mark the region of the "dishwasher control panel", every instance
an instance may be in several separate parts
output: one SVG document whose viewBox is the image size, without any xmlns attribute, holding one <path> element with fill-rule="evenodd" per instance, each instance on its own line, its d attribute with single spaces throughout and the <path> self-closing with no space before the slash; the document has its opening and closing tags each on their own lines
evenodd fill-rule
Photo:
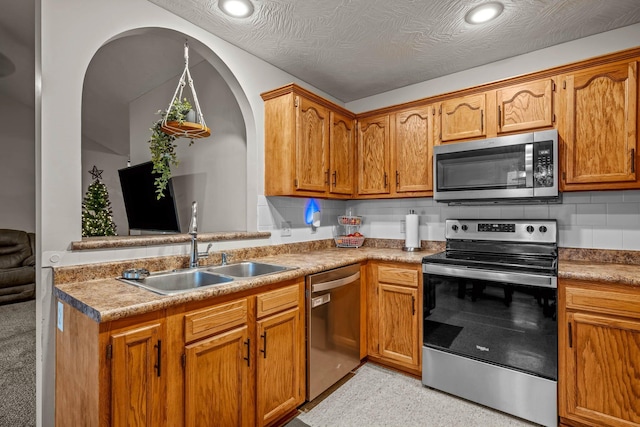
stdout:
<svg viewBox="0 0 640 427">
<path fill-rule="evenodd" d="M 328 303 L 331 299 L 331 295 L 332 294 L 329 293 L 322 295 L 311 299 L 311 308 L 315 308 L 319 306 Z"/>
</svg>

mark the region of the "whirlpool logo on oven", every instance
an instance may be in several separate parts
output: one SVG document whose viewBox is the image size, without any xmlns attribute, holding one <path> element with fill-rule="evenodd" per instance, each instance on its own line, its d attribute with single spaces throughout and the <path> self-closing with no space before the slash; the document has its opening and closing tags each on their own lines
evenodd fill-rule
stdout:
<svg viewBox="0 0 640 427">
<path fill-rule="evenodd" d="M 487 347 L 482 346 L 478 345 L 474 346 L 480 351 L 487 352 L 489 352 L 489 348 Z"/>
</svg>

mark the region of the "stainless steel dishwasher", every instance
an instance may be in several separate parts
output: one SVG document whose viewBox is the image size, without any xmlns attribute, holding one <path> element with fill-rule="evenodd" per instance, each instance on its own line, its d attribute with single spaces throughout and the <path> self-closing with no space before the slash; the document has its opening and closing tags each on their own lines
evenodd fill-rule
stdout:
<svg viewBox="0 0 640 427">
<path fill-rule="evenodd" d="M 307 400 L 311 401 L 359 365 L 360 359 L 360 264 L 355 264 L 308 276 L 306 284 L 307 323 Z"/>
</svg>

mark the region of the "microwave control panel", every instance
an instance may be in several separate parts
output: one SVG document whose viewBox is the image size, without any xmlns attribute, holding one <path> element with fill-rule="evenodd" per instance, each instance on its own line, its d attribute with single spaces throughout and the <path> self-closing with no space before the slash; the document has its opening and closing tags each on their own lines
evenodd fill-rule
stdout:
<svg viewBox="0 0 640 427">
<path fill-rule="evenodd" d="M 553 187 L 554 160 L 553 157 L 552 141 L 543 141 L 535 144 L 534 157 L 534 175 L 535 187 Z"/>
</svg>

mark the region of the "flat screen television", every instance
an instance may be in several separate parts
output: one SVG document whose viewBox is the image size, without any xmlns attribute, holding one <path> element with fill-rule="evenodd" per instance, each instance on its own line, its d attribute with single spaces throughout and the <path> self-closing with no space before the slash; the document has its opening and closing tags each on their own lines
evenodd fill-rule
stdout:
<svg viewBox="0 0 640 427">
<path fill-rule="evenodd" d="M 118 170 L 121 185 L 125 208 L 130 230 L 137 230 L 180 233 L 179 220 L 175 203 L 172 180 L 169 180 L 164 197 L 157 199 L 156 188 L 154 182 L 157 174 L 153 173 L 153 163 L 150 161 Z"/>
</svg>

